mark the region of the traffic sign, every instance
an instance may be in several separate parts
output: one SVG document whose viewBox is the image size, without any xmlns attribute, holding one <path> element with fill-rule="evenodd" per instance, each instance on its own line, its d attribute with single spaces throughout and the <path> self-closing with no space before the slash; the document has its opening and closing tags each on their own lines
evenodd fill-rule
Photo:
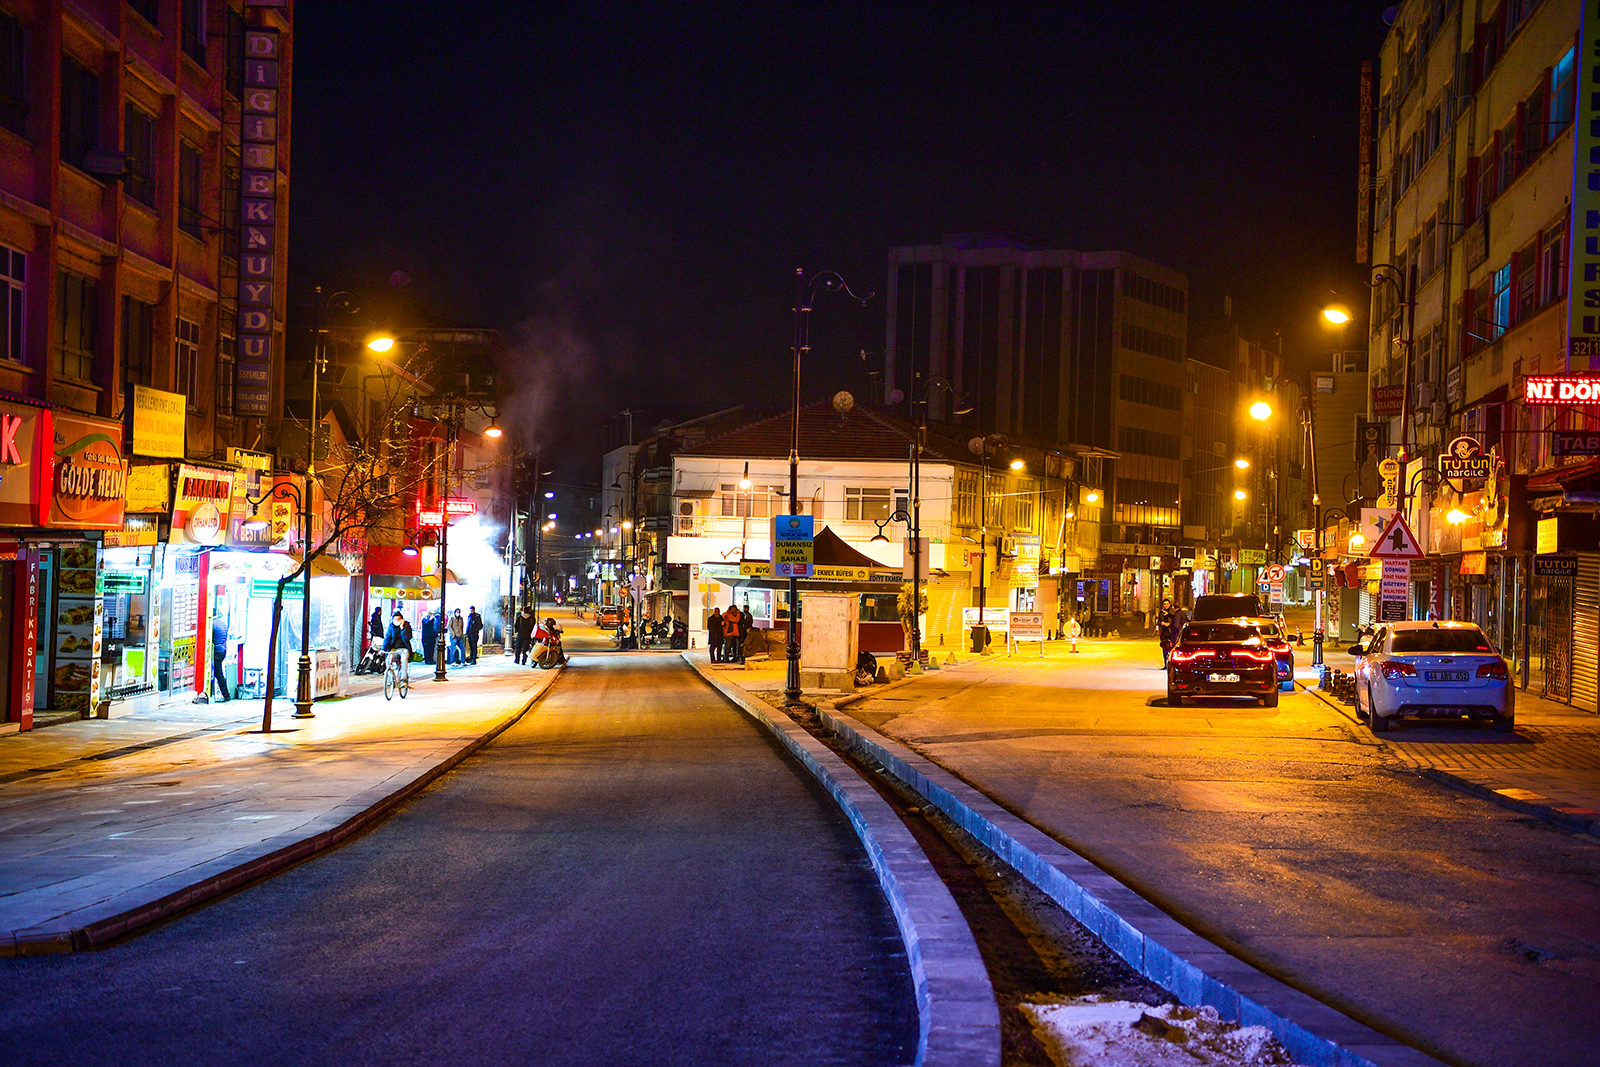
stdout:
<svg viewBox="0 0 1600 1067">
<path fill-rule="evenodd" d="M 1397 512 L 1385 526 L 1369 554 L 1373 559 L 1388 560 L 1399 560 L 1420 559 L 1425 555 L 1405 520 L 1403 514 Z"/>
<path fill-rule="evenodd" d="M 1281 583 L 1284 579 L 1285 570 L 1282 564 L 1275 563 L 1268 566 L 1265 571 L 1264 578 L 1269 583 Z"/>
</svg>

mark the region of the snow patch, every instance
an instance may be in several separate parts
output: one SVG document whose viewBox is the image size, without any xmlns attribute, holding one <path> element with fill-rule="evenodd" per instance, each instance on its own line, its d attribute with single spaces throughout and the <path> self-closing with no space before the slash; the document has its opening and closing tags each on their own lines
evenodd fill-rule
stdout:
<svg viewBox="0 0 1600 1067">
<path fill-rule="evenodd" d="M 1242 1027 L 1223 1022 L 1212 1007 L 1191 1008 L 1173 1004 L 1155 1005 L 1088 998 L 1067 1003 L 1022 1005 L 1058 1063 L 1065 1067 L 1187 1067 L 1204 1064 L 1214 1067 L 1284 1067 L 1295 1063 L 1264 1026 Z"/>
</svg>

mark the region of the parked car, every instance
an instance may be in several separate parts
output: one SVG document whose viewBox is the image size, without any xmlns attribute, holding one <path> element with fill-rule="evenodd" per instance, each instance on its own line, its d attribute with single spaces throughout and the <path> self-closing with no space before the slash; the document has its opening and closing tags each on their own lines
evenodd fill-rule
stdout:
<svg viewBox="0 0 1600 1067">
<path fill-rule="evenodd" d="M 1168 659 L 1167 697 L 1169 706 L 1181 706 L 1187 697 L 1202 696 L 1250 697 L 1269 707 L 1277 706 L 1279 693 L 1276 657 L 1254 625 L 1243 619 L 1186 623 Z"/>
<path fill-rule="evenodd" d="M 1359 659 L 1355 670 L 1357 709 L 1374 733 L 1386 731 L 1403 716 L 1445 719 L 1487 719 L 1501 732 L 1510 732 L 1514 725 L 1514 694 L 1508 666 L 1478 625 L 1463 622 L 1419 621 L 1380 624 L 1372 636 L 1354 646 Z"/>
<path fill-rule="evenodd" d="M 1288 638 L 1280 617 L 1257 617 L 1240 620 L 1254 627 L 1275 655 L 1277 666 L 1277 675 L 1281 691 L 1288 692 L 1293 691 L 1294 663 L 1293 647 Z"/>
<path fill-rule="evenodd" d="M 621 611 L 618 605 L 605 605 L 600 608 L 596 616 L 599 627 L 603 629 L 614 629 L 620 625 Z"/>
<path fill-rule="evenodd" d="M 1196 598 L 1190 616 L 1193 622 L 1238 618 L 1256 618 L 1265 615 L 1259 595 L 1247 593 L 1207 594 Z"/>
</svg>

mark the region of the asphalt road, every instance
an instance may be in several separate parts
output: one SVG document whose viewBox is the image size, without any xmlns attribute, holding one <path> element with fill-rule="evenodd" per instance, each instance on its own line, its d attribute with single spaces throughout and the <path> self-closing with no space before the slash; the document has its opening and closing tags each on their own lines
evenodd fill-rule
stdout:
<svg viewBox="0 0 1600 1067">
<path fill-rule="evenodd" d="M 1188 925 L 1276 976 L 1447 1062 L 1474 1067 L 1563 1067 L 1600 1059 L 1600 843 L 1401 771 L 1366 731 L 1306 693 L 1285 694 L 1275 710 L 1220 700 L 1197 707 L 1167 708 L 1158 652 L 1152 642 L 1092 642 L 1079 657 L 1039 660 L 1030 653 L 935 674 L 849 709 L 851 714 L 939 763 L 1103 866 Z M 1466 745 L 1505 741 L 1485 727 L 1409 725 L 1405 736 Z"/>
<path fill-rule="evenodd" d="M 903 946 L 858 842 L 828 800 L 768 737 L 701 683 L 677 656 L 585 654 L 521 722 L 373 831 L 347 846 L 109 949 L 63 956 L 0 960 L 0 1055 L 6 1064 L 885 1064 L 912 1062 L 917 1017 Z"/>
</svg>

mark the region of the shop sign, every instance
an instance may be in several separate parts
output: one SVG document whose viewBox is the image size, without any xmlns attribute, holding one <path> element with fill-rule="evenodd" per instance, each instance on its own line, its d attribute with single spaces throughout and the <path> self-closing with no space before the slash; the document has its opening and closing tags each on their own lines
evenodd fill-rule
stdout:
<svg viewBox="0 0 1600 1067">
<path fill-rule="evenodd" d="M 23 549 L 17 557 L 18 594 L 15 605 L 21 625 L 15 626 L 12 638 L 12 663 L 17 666 L 13 673 L 9 720 L 19 723 L 22 730 L 32 729 L 39 631 L 38 621 L 41 591 L 37 549 Z"/>
<path fill-rule="evenodd" d="M 314 688 L 313 698 L 321 698 L 335 695 L 339 689 L 340 670 L 340 653 L 336 650 L 318 650 L 315 654 L 313 681 Z"/>
<path fill-rule="evenodd" d="M 1265 549 L 1242 549 L 1238 549 L 1238 564 L 1245 566 L 1261 566 L 1266 564 L 1267 558 Z"/>
<path fill-rule="evenodd" d="M 63 411 L 53 412 L 52 427 L 54 466 L 49 525 L 56 528 L 118 530 L 123 524 L 127 494 L 127 464 L 122 454 L 122 428 L 120 424 Z"/>
<path fill-rule="evenodd" d="M 1588 370 L 1600 366 L 1600 316 L 1595 309 L 1600 306 L 1600 287 L 1595 286 L 1600 274 L 1600 186 L 1600 101 L 1593 93 L 1579 91 L 1573 117 L 1574 156 L 1567 244 L 1569 255 L 1567 336 L 1569 340 L 1567 369 Z M 1579 38 L 1576 53 L 1580 69 L 1586 71 L 1600 31 L 1600 5 L 1586 2 L 1580 5 Z"/>
<path fill-rule="evenodd" d="M 1535 556 L 1534 563 L 1534 576 L 1548 577 L 1576 578 L 1578 574 L 1578 561 L 1576 557 L 1566 556 Z"/>
<path fill-rule="evenodd" d="M 1167 546 L 1151 544 L 1137 543 L 1102 542 L 1100 548 L 1102 555 L 1143 556 L 1173 556 L 1177 554 L 1175 546 Z"/>
<path fill-rule="evenodd" d="M 1010 620 L 1009 613 L 1003 608 L 985 608 L 983 611 L 982 624 L 993 633 L 1008 634 Z M 963 631 L 970 631 L 972 627 L 980 624 L 979 616 L 980 608 L 975 606 L 962 607 Z"/>
<path fill-rule="evenodd" d="M 1557 517 L 1540 518 L 1537 523 L 1536 540 L 1536 554 L 1550 554 L 1559 551 L 1558 522 Z"/>
<path fill-rule="evenodd" d="M 253 579 L 250 584 L 250 597 L 257 599 L 274 599 L 277 595 L 278 583 L 277 579 Z M 301 578 L 284 584 L 284 599 L 302 599 L 305 594 L 305 579 Z"/>
<path fill-rule="evenodd" d="M 171 464 L 144 464 L 133 463 L 128 467 L 125 513 L 146 512 L 169 512 L 171 508 Z"/>
<path fill-rule="evenodd" d="M 173 498 L 172 525 L 172 540 L 177 543 L 190 543 L 212 545 L 222 542 L 226 525 L 224 516 L 231 515 L 234 471 L 180 464 L 176 468 Z"/>
<path fill-rule="evenodd" d="M 1012 642 L 1031 641 L 1044 641 L 1045 637 L 1044 633 L 1043 614 L 1039 612 L 1025 612 L 1011 611 L 1009 615 L 1007 628 Z"/>
<path fill-rule="evenodd" d="M 1391 457 L 1381 460 L 1377 465 L 1382 487 L 1377 504 L 1381 508 L 1397 508 L 1399 481 L 1401 466 L 1398 460 Z"/>
<path fill-rule="evenodd" d="M 1580 431 L 1552 431 L 1551 436 L 1551 454 L 1556 457 L 1571 456 L 1593 456 L 1600 455 L 1600 434 Z"/>
<path fill-rule="evenodd" d="M 1358 416 L 1355 446 L 1355 460 L 1358 465 L 1375 464 L 1382 460 L 1387 455 L 1389 444 L 1389 424 L 1387 420 L 1371 420 Z"/>
<path fill-rule="evenodd" d="M 1388 419 L 1402 414 L 1404 410 L 1406 387 L 1402 385 L 1376 386 L 1372 391 L 1372 412 L 1374 417 L 1380 419 Z"/>
<path fill-rule="evenodd" d="M 103 580 L 103 592 L 109 594 L 142 595 L 146 590 L 147 575 L 142 571 L 106 571 Z"/>
<path fill-rule="evenodd" d="M 221 512 L 214 504 L 204 503 L 189 512 L 184 529 L 189 540 L 194 543 L 205 545 L 218 544 L 222 539 L 222 519 Z"/>
<path fill-rule="evenodd" d="M 48 410 L 0 403 L 0 526 L 32 527 L 42 525 L 41 520 L 49 490 L 49 469 L 42 456 L 41 439 L 48 430 L 51 414 Z"/>
<path fill-rule="evenodd" d="M 1332 394 L 1335 390 L 1335 383 L 1336 379 L 1330 375 L 1324 376 L 1320 374 L 1314 377 L 1314 392 L 1320 394 Z"/>
<path fill-rule="evenodd" d="M 102 540 L 106 547 L 138 547 L 158 544 L 159 525 L 157 517 L 150 515 L 126 515 L 120 529 L 106 531 Z"/>
<path fill-rule="evenodd" d="M 1463 575 L 1487 575 L 1487 553 L 1479 551 L 1480 552 L 1467 552 L 1462 555 L 1459 572 Z"/>
<path fill-rule="evenodd" d="M 1452 440 L 1444 453 L 1438 457 L 1437 470 L 1442 477 L 1453 480 L 1482 479 L 1493 476 L 1498 463 L 1498 457 L 1492 453 L 1484 453 L 1480 444 L 1473 436 L 1463 435 Z"/>
<path fill-rule="evenodd" d="M 161 391 L 137 384 L 133 386 L 131 453 L 141 456 L 183 458 L 185 454 L 186 398 L 181 394 Z"/>
<path fill-rule="evenodd" d="M 280 76 L 281 44 L 277 30 L 251 27 L 245 31 L 242 79 L 244 84 L 240 123 L 241 155 L 239 218 L 238 358 L 235 397 L 236 410 L 240 415 L 262 416 L 270 414 L 275 298 L 278 282 L 276 211 L 279 191 Z"/>
<path fill-rule="evenodd" d="M 724 563 L 703 563 L 698 565 L 698 574 L 702 579 L 723 578 L 738 578 L 741 573 L 741 565 Z M 594 577 L 598 575 L 590 575 Z"/>
<path fill-rule="evenodd" d="M 1584 376 L 1529 376 L 1524 381 L 1523 403 L 1531 405 L 1572 404 L 1600 404 L 1600 377 Z M 1587 359 L 1581 363 L 1587 367 Z"/>
</svg>

